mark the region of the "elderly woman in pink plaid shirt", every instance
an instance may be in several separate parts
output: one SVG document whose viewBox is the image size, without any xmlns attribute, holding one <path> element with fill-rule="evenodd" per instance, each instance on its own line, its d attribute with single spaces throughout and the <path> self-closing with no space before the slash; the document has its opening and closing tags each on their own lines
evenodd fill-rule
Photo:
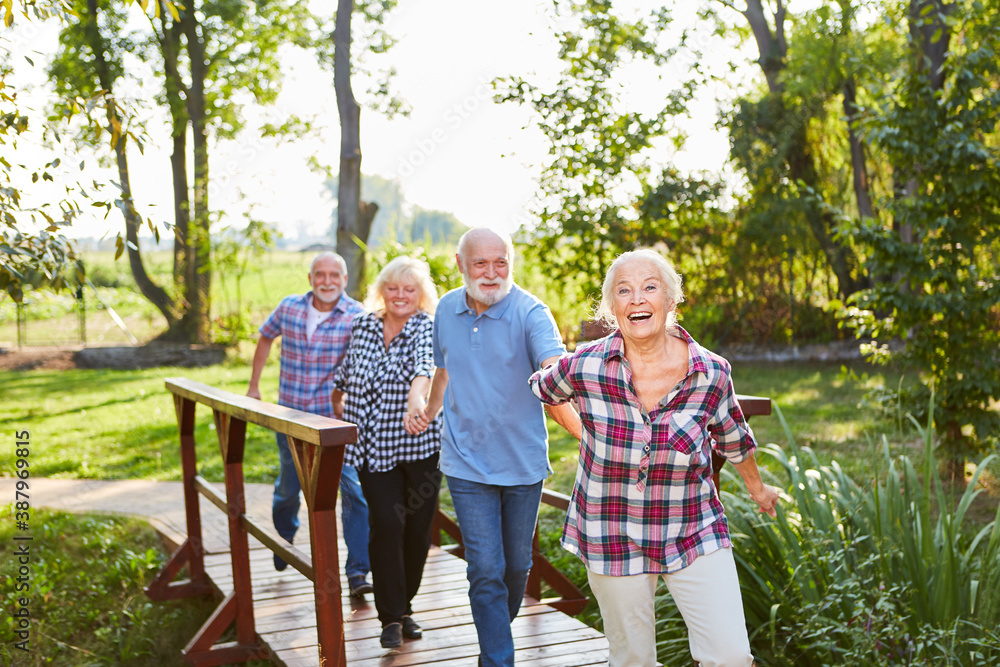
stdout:
<svg viewBox="0 0 1000 667">
<path fill-rule="evenodd" d="M 562 540 L 564 547 L 581 557 L 587 567 L 589 581 L 599 604 L 610 646 L 609 667 L 653 667 L 656 663 L 654 598 L 657 580 L 662 576 L 687 625 L 692 657 L 704 667 L 753 665 L 727 520 L 712 481 L 711 449 L 732 462 L 761 511 L 774 517 L 778 491 L 762 482 L 753 455 L 757 444 L 735 397 L 728 362 L 699 345 L 676 321 L 676 305 L 683 300 L 680 277 L 668 261 L 652 249 L 624 253 L 612 264 L 604 281 L 598 316 L 616 330 L 610 336 L 581 346 L 530 378 L 532 390 L 542 401 L 554 405 L 577 399 L 582 423 L 580 462 Z"/>
</svg>

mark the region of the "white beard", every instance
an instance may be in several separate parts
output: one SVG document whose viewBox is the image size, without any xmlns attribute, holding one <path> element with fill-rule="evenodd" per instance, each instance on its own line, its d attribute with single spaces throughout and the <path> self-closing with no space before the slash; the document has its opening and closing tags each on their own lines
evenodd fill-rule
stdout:
<svg viewBox="0 0 1000 667">
<path fill-rule="evenodd" d="M 481 278 L 473 282 L 468 274 L 463 272 L 463 277 L 466 288 L 469 295 L 472 299 L 487 306 L 491 306 L 503 300 L 511 291 L 513 284 L 513 278 L 510 272 L 504 280 L 499 283 L 499 289 L 494 292 L 484 292 L 480 287 L 485 283 L 494 283 L 497 281 Z"/>
<path fill-rule="evenodd" d="M 334 303 L 341 297 L 342 290 L 338 289 L 313 289 L 313 297 L 326 304 Z"/>
</svg>

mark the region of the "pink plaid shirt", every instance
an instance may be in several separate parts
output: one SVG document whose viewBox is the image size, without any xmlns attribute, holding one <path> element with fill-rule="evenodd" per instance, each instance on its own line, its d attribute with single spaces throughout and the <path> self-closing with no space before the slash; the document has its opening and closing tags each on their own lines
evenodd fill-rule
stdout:
<svg viewBox="0 0 1000 667">
<path fill-rule="evenodd" d="M 698 556 L 731 546 L 726 518 L 711 478 L 711 447 L 736 464 L 751 456 L 757 445 L 735 397 L 728 362 L 697 344 L 680 326 L 675 334 L 687 341 L 690 359 L 687 374 L 650 414 L 646 412 L 635 393 L 620 332 L 582 346 L 549 367 L 533 374 L 529 381 L 533 392 L 545 403 L 558 404 L 577 398 L 583 427 L 578 470 L 562 538 L 563 547 L 581 557 L 591 571 L 612 576 L 675 572 L 687 566 Z"/>
</svg>

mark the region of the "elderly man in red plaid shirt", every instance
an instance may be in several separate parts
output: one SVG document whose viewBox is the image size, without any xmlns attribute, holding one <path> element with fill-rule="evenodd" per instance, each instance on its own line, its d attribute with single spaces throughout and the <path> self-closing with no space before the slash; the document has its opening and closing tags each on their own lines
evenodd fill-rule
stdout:
<svg viewBox="0 0 1000 667">
<path fill-rule="evenodd" d="M 337 369 L 343 359 L 350 338 L 352 318 L 364 312 L 363 306 L 343 292 L 349 278 L 343 257 L 331 252 L 324 252 L 314 257 L 308 277 L 312 290 L 306 294 L 286 296 L 261 327 L 247 395 L 260 400 L 259 380 L 274 339 L 282 336 L 278 404 L 331 418 L 335 416 L 330 398 Z M 341 476 L 342 523 L 348 551 L 345 569 L 351 596 L 359 597 L 373 590 L 366 578 L 369 571 L 368 542 L 368 511 L 355 468 L 345 464 Z M 300 485 L 286 436 L 278 433 L 276 437 L 279 451 L 280 469 L 275 486 L 272 514 L 275 527 L 280 536 L 291 543 L 299 526 Z M 275 554 L 275 568 L 281 572 L 288 564 Z"/>
</svg>

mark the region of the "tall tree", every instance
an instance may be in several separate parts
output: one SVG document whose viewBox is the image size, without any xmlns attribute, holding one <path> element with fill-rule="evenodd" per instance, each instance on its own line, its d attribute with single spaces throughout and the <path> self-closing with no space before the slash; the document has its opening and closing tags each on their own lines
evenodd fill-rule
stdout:
<svg viewBox="0 0 1000 667">
<path fill-rule="evenodd" d="M 347 263 L 349 281 L 347 287 L 348 292 L 356 296 L 360 295 L 365 273 L 365 249 L 373 220 L 378 210 L 378 204 L 361 201 L 361 179 L 360 106 L 355 98 L 351 82 L 352 70 L 351 50 L 352 46 L 351 22 L 354 9 L 354 0 L 338 0 L 334 36 L 334 82 L 341 128 L 337 216 L 337 250 Z"/>
<path fill-rule="evenodd" d="M 868 285 L 869 279 L 848 239 L 837 233 L 838 216 L 823 202 L 824 185 L 816 156 L 809 139 L 809 122 L 822 112 L 822 107 L 812 108 L 802 104 L 803 100 L 788 92 L 789 38 L 786 24 L 789 19 L 787 5 L 781 0 L 765 4 L 764 0 L 746 0 L 742 8 L 727 0 L 715 0 L 720 4 L 739 13 L 750 29 L 758 54 L 757 63 L 766 83 L 766 93 L 761 99 L 743 99 L 730 127 L 731 133 L 763 131 L 769 139 L 771 155 L 783 165 L 781 172 L 773 174 L 776 183 L 794 184 L 791 196 L 837 279 L 838 290 L 845 297 Z M 869 196 L 861 146 L 855 143 L 852 147 L 860 207 L 867 209 Z M 848 123 L 856 121 L 855 87 L 851 76 L 846 76 L 842 83 Z M 848 30 L 854 13 L 849 0 L 839 3 L 845 30 Z"/>
<path fill-rule="evenodd" d="M 105 95 L 124 87 L 129 75 L 128 54 L 136 54 L 156 66 L 162 76 L 162 97 L 170 113 L 172 186 L 174 191 L 174 284 L 171 288 L 155 285 L 142 268 L 138 230 L 142 223 L 127 176 L 127 135 L 112 143 L 119 167 L 120 205 L 126 217 L 126 238 L 119 237 L 119 249 L 128 251 L 133 275 L 142 293 L 160 309 L 168 326 L 161 339 L 208 343 L 211 306 L 211 223 L 209 157 L 212 140 L 232 138 L 245 126 L 240 111 L 247 92 L 260 104 L 273 103 L 280 89 L 279 49 L 286 44 L 312 45 L 318 34 L 317 23 L 300 3 L 277 1 L 248 5 L 236 0 L 211 0 L 182 6 L 163 0 L 157 0 L 148 33 L 129 35 L 125 33 L 123 7 L 107 0 L 79 0 L 81 14 L 88 18 L 80 25 L 70 25 L 61 33 L 61 49 L 49 70 L 60 91 L 104 91 Z M 113 133 L 122 120 L 109 115 L 106 123 Z M 84 63 L 76 56 L 83 46 L 91 55 Z M 194 168 L 189 178 L 188 163 Z"/>
<path fill-rule="evenodd" d="M 896 191 L 883 200 L 892 222 L 868 219 L 858 224 L 857 237 L 870 247 L 871 266 L 891 279 L 856 295 L 854 316 L 859 335 L 873 339 L 870 349 L 878 360 L 900 359 L 917 366 L 925 381 L 909 392 L 909 408 L 926 406 L 932 390 L 935 397 L 935 414 L 948 464 L 960 475 L 963 458 L 999 440 L 1000 417 L 990 404 L 1000 399 L 1000 305 L 1000 149 L 1000 6 L 995 2 L 942 2 L 938 0 L 910 0 L 905 21 L 910 51 L 909 66 L 903 70 L 864 123 L 866 135 L 893 165 Z M 896 340 L 902 345 L 896 352 L 889 345 Z"/>
<path fill-rule="evenodd" d="M 567 18 L 572 27 L 559 33 L 559 56 L 564 64 L 560 80 L 553 86 L 542 87 L 520 77 L 512 77 L 500 84 L 499 99 L 529 105 L 537 114 L 539 125 L 550 143 L 551 159 L 542 173 L 539 226 L 529 231 L 530 240 L 525 251 L 543 260 L 560 278 L 580 278 L 581 300 L 599 292 L 601 276 L 616 254 L 637 244 L 657 239 L 657 233 L 638 218 L 634 204 L 649 180 L 654 142 L 667 131 L 666 120 L 683 109 L 693 90 L 687 81 L 670 90 L 667 83 L 659 82 L 668 97 L 661 107 L 642 111 L 623 98 L 622 72 L 630 63 L 641 62 L 664 65 L 676 49 L 662 49 L 657 40 L 671 20 L 666 11 L 644 18 L 628 19 L 612 11 L 611 3 L 605 0 L 587 0 L 570 7 Z"/>
</svg>

